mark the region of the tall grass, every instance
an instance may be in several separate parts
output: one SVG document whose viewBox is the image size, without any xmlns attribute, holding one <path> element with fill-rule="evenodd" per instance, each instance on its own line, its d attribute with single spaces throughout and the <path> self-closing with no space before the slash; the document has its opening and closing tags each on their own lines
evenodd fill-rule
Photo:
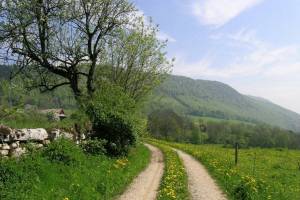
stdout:
<svg viewBox="0 0 300 200">
<path fill-rule="evenodd" d="M 35 151 L 19 159 L 0 160 L 0 200 L 32 200 L 49 199 L 61 200 L 65 199 L 74 200 L 108 200 L 112 199 L 124 191 L 126 187 L 140 171 L 146 167 L 149 161 L 150 153 L 148 149 L 140 144 L 135 148 L 131 150 L 128 157 L 120 158 L 109 158 L 103 155 L 92 156 L 84 154 L 81 148 L 71 142 L 61 141 L 57 141 L 58 143 L 51 146 L 42 151 Z M 55 149 L 55 145 L 60 148 Z M 65 150 L 61 151 L 62 147 Z"/>
<path fill-rule="evenodd" d="M 49 119 L 47 115 L 39 112 L 35 110 L 31 110 L 27 111 L 20 109 L 17 110 L 17 111 L 10 115 L 4 118 L 0 118 L 0 124 L 2 124 L 8 126 L 12 128 L 44 128 L 46 129 L 57 128 L 69 130 L 69 129 L 74 128 L 75 123 L 79 124 L 84 127 L 89 121 L 87 117 L 83 111 L 77 110 L 70 110 L 66 111 L 68 112 L 67 118 L 61 121 L 57 121 Z"/>
</svg>

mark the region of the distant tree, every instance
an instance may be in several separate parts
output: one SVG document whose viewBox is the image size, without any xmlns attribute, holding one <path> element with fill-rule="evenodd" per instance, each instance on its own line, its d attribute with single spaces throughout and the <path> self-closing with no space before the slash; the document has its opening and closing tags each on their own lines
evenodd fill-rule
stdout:
<svg viewBox="0 0 300 200">
<path fill-rule="evenodd" d="M 0 76 L 0 80 L 8 80 L 10 78 L 11 72 L 12 71 L 11 67 L 4 65 L 0 65 L 0 73 L 1 71 Z"/>
<path fill-rule="evenodd" d="M 148 120 L 148 128 L 150 132 L 151 133 L 155 136 L 161 138 L 175 140 L 179 141 L 179 138 L 184 138 L 184 131 L 185 121 L 183 118 L 173 111 L 168 109 L 169 110 L 164 110 L 154 111 L 149 115 Z"/>
<path fill-rule="evenodd" d="M 200 134 L 201 134 L 199 127 L 193 124 L 191 128 L 191 133 L 190 142 L 193 144 L 198 144 L 202 143 Z"/>
<path fill-rule="evenodd" d="M 285 148 L 289 146 L 290 136 L 287 132 L 279 131 L 281 130 L 277 129 L 277 133 L 276 131 L 274 135 L 275 145 L 276 147 L 280 147 Z"/>
<path fill-rule="evenodd" d="M 7 106 L 19 106 L 24 103 L 25 93 L 24 89 L 19 85 L 13 82 L 11 82 L 7 80 L 0 80 L 0 105 Z"/>
</svg>

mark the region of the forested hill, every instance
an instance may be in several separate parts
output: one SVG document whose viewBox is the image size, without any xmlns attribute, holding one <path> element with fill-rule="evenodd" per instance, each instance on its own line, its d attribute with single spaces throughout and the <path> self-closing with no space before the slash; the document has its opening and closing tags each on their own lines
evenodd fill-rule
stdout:
<svg viewBox="0 0 300 200">
<path fill-rule="evenodd" d="M 0 80 L 3 79 L 9 79 L 11 72 L 11 67 L 2 65 L 0 65 Z"/>
<path fill-rule="evenodd" d="M 194 80 L 190 78 L 179 76 L 170 76 L 154 93 L 154 97 L 152 97 L 146 112 L 150 112 L 157 109 L 172 109 L 179 113 L 194 116 L 204 116 L 225 119 L 231 119 L 257 123 L 261 122 L 287 129 L 299 132 L 300 130 L 300 115 L 296 113 L 281 107 L 266 100 L 261 98 L 243 95 L 228 85 L 216 81 L 198 80 Z"/>
</svg>

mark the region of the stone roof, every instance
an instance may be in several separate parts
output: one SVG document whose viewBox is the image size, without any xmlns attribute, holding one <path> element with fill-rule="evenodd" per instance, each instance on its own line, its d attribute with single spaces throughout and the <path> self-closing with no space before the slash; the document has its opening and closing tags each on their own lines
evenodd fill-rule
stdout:
<svg viewBox="0 0 300 200">
<path fill-rule="evenodd" d="M 43 109 L 45 110 L 40 110 L 40 112 L 45 114 L 49 113 L 53 113 L 57 115 L 64 116 L 65 116 L 65 113 L 63 109 Z"/>
</svg>

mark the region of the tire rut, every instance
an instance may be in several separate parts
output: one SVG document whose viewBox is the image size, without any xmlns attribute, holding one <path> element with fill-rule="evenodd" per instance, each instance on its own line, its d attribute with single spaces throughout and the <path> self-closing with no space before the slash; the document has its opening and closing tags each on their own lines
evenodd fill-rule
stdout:
<svg viewBox="0 0 300 200">
<path fill-rule="evenodd" d="M 188 176 L 188 186 L 191 197 L 192 200 L 227 200 L 227 199 L 224 193 L 222 192 L 213 179 L 209 174 L 205 167 L 191 156 L 179 150 L 175 149 L 174 150 L 176 151 L 183 162 L 185 168 Z"/>
<path fill-rule="evenodd" d="M 147 168 L 137 176 L 129 186 L 125 192 L 117 199 L 120 200 L 155 200 L 157 196 L 157 194 L 160 184 L 161 179 L 163 175 L 164 167 L 163 155 L 161 151 L 157 148 L 151 145 L 147 144 L 144 145 L 150 149 L 151 153 L 151 160 Z"/>
</svg>

